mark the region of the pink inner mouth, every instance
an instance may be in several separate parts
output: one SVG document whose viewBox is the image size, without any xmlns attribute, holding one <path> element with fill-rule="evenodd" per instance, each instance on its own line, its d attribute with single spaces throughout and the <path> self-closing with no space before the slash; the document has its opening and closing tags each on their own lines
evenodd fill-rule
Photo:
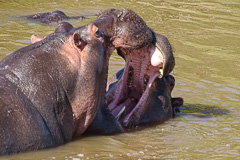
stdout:
<svg viewBox="0 0 240 160">
<path fill-rule="evenodd" d="M 147 106 L 143 105 L 148 95 L 149 90 L 153 81 L 160 76 L 159 66 L 154 67 L 151 63 L 151 58 L 152 54 L 150 52 L 153 45 L 151 44 L 138 50 L 133 50 L 130 54 L 126 54 L 126 52 L 122 50 L 121 51 L 124 55 L 126 63 L 125 68 L 123 74 L 121 78 L 111 91 L 107 95 L 108 106 L 113 115 L 117 118 L 123 111 L 124 113 L 123 122 L 123 126 L 128 126 L 129 121 L 132 119 L 135 121 L 139 121 L 147 109 Z"/>
</svg>

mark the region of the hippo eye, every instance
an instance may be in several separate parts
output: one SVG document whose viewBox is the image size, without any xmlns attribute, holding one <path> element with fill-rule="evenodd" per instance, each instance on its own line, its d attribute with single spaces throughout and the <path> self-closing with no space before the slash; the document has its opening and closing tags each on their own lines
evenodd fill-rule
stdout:
<svg viewBox="0 0 240 160">
<path fill-rule="evenodd" d="M 98 29 L 95 34 L 97 38 L 102 37 L 103 37 L 103 35 L 102 31 Z"/>
</svg>

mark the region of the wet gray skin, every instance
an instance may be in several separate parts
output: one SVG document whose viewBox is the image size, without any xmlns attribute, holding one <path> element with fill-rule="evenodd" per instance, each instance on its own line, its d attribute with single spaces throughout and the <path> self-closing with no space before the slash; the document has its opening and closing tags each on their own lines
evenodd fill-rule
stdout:
<svg viewBox="0 0 240 160">
<path fill-rule="evenodd" d="M 152 42 L 153 40 L 152 32 L 151 31 L 141 17 L 139 17 L 136 13 L 131 10 L 125 9 L 118 10 L 114 9 L 106 9 L 96 20 L 92 22 L 101 29 L 106 37 L 111 41 L 115 48 L 123 48 L 126 50 L 133 50 L 141 48 L 146 45 Z"/>
<path fill-rule="evenodd" d="M 48 24 L 59 23 L 59 22 L 68 20 L 70 19 L 83 20 L 87 17 L 81 16 L 70 17 L 63 13 L 62 11 L 57 10 L 52 12 L 39 13 L 31 15 L 26 16 L 27 19 L 32 21 L 36 21 L 41 23 Z"/>
<path fill-rule="evenodd" d="M 143 97 L 146 96 L 146 97 L 142 103 L 138 104 L 140 106 L 136 107 L 136 100 L 132 98 L 128 106 L 135 105 L 135 112 L 134 110 L 132 114 L 127 115 L 127 112 L 131 112 L 128 109 L 126 105 L 124 110 L 122 107 L 120 113 L 119 111 L 115 112 L 116 109 L 112 111 L 112 112 L 123 126 L 129 128 L 139 125 L 144 124 L 155 122 L 163 122 L 167 120 L 176 116 L 176 115 L 179 111 L 178 107 L 182 106 L 183 105 L 183 101 L 182 97 L 172 98 L 171 93 L 173 89 L 175 84 L 175 80 L 173 76 L 169 75 L 167 75 L 162 78 L 157 78 L 153 81 L 150 89 L 145 93 L 143 93 L 148 95 L 143 95 Z M 121 79 L 124 72 L 124 68 L 115 75 L 109 79 L 108 83 L 110 83 L 108 93 L 118 85 L 120 79 Z M 126 124 L 126 119 L 129 119 Z"/>
<path fill-rule="evenodd" d="M 102 30 L 106 38 L 109 42 L 107 46 L 110 48 L 116 48 L 120 56 L 121 56 L 125 59 L 126 63 L 124 70 L 119 72 L 121 76 L 115 77 L 114 81 L 107 93 L 107 97 L 106 98 L 107 104 L 101 106 L 98 111 L 96 116 L 86 132 L 91 133 L 107 134 L 119 132 L 119 124 L 117 120 L 125 127 L 129 127 L 143 123 L 155 121 L 163 121 L 169 119 L 174 115 L 174 111 L 172 108 L 181 106 L 183 102 L 182 98 L 171 98 L 171 92 L 175 82 L 174 78 L 163 78 L 171 72 L 175 64 L 174 58 L 172 52 L 171 46 L 166 37 L 155 33 L 150 29 L 147 26 L 143 20 L 132 11 L 124 9 L 122 10 L 108 9 L 98 19 L 93 22 L 96 25 Z M 75 29 L 68 24 L 62 24 L 56 30 L 62 32 Z M 156 58 L 155 50 L 159 52 L 161 61 L 153 62 L 152 64 L 152 59 Z M 155 116 L 151 116 L 154 109 L 159 110 Z M 113 116 L 117 119 L 114 123 L 112 120 Z M 156 94 L 149 94 L 153 92 L 158 92 Z M 161 93 L 157 91 L 161 89 Z M 162 97 L 160 101 L 158 97 Z M 162 96 L 157 94 L 164 94 Z M 107 83 L 110 84 L 111 80 Z M 163 112 L 161 111 L 165 108 Z"/>
<path fill-rule="evenodd" d="M 44 39 L 38 42 L 20 49 L 4 58 L 0 63 L 0 143 L 0 154 L 9 154 L 58 146 L 69 141 L 74 137 L 80 136 L 87 128 L 94 118 L 99 107 L 103 101 L 106 85 L 107 74 L 105 71 L 105 67 L 108 63 L 109 56 L 101 32 L 95 25 L 89 24 L 71 32 L 59 33 L 55 33 L 51 34 Z"/>
<path fill-rule="evenodd" d="M 111 85 L 106 97 L 108 107 L 113 116 L 118 119 L 122 126 L 130 128 L 130 127 L 144 123 L 159 121 L 161 122 L 173 117 L 175 112 L 175 109 L 183 104 L 183 98 L 171 98 L 171 92 L 174 86 L 175 82 L 174 78 L 171 76 L 166 76 L 174 69 L 175 62 L 171 46 L 167 38 L 159 34 L 154 33 L 151 29 L 149 29 L 143 20 L 137 15 L 133 11 L 124 9 L 122 10 L 108 9 L 96 20 L 93 23 L 99 27 L 114 46 L 117 50 L 119 55 L 123 57 L 126 62 L 124 70 L 119 71 L 118 76 L 114 76 L 111 80 L 108 81 L 108 85 Z M 94 120 L 87 131 L 91 131 L 93 133 L 101 133 L 105 134 L 114 131 L 114 126 L 104 125 L 108 119 L 103 117 L 103 113 L 98 112 Z M 160 53 L 161 61 L 154 61 L 158 57 Z M 96 128 L 99 132 L 94 132 Z M 102 127 L 104 130 L 100 131 Z"/>
<path fill-rule="evenodd" d="M 112 39 L 108 36 L 104 36 L 97 26 L 93 24 L 77 28 L 65 23 L 56 29 L 56 32 L 31 45 L 23 48 L 9 55 L 0 62 L 0 82 L 1 80 L 0 93 L 1 108 L 0 115 L 0 124 L 1 128 L 0 133 L 1 137 L 0 154 L 9 154 L 58 146 L 69 141 L 74 137 L 78 137 L 87 129 L 89 125 L 94 126 L 94 121 L 99 119 L 101 120 L 99 133 L 107 133 L 122 132 L 123 130 L 120 124 L 108 109 L 105 98 L 106 92 L 107 74 L 109 57 L 115 48 L 130 49 L 137 49 L 140 45 L 149 43 L 149 38 L 146 42 L 128 43 L 132 45 L 126 45 L 118 42 L 123 42 L 122 38 L 127 41 L 132 37 L 123 37 L 123 32 L 117 32 L 117 34 L 113 34 L 116 38 Z M 138 35 L 143 27 L 131 29 L 132 35 Z M 136 17 L 134 12 L 129 12 Z M 146 29 L 145 23 L 143 23 L 144 28 Z M 132 23 L 127 20 L 126 23 Z M 96 130 L 99 128 L 92 127 Z M 24 130 L 24 134 L 20 133 Z"/>
</svg>

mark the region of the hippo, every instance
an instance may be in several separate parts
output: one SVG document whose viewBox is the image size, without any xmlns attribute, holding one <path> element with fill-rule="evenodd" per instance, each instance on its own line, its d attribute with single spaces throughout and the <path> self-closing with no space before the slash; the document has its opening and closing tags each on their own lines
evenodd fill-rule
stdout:
<svg viewBox="0 0 240 160">
<path fill-rule="evenodd" d="M 172 98 L 171 93 L 175 84 L 175 77 L 168 75 L 173 69 L 175 65 L 175 60 L 173 55 L 172 48 L 168 40 L 165 36 L 156 33 L 146 25 L 146 23 L 137 14 L 130 10 L 124 9 L 120 10 L 112 9 L 108 9 L 93 22 L 93 23 L 102 30 L 104 34 L 108 37 L 117 50 L 117 52 L 125 61 L 125 68 L 117 73 L 114 77 L 115 81 L 111 79 L 107 82 L 109 87 L 106 96 L 107 106 L 114 117 L 118 119 L 121 124 L 124 128 L 130 128 L 140 124 L 154 122 L 162 122 L 175 116 L 175 112 L 183 103 L 183 99 L 180 97 Z M 98 112 L 96 117 L 89 127 L 92 132 L 97 128 L 101 128 L 106 121 L 103 117 L 103 113 Z M 107 125 L 102 133 L 108 133 Z M 133 33 L 137 28 L 141 32 L 134 32 Z M 112 129 L 113 125 L 109 128 Z M 127 21 L 130 23 L 125 23 Z"/>
<path fill-rule="evenodd" d="M 93 23 L 79 28 L 73 32 L 59 33 L 55 33 L 51 34 L 41 41 L 23 48 L 11 54 L 0 61 L 0 105 L 1 109 L 0 114 L 0 154 L 10 154 L 25 151 L 54 147 L 65 143 L 71 140 L 73 136 L 80 136 L 87 128 L 93 119 L 104 97 L 101 93 L 105 91 L 104 83 L 107 76 L 105 69 L 105 65 L 107 65 L 107 49 L 105 46 L 103 34 Z"/>
<path fill-rule="evenodd" d="M 125 67 L 108 80 L 106 98 L 108 107 L 113 116 L 119 121 L 124 128 L 131 128 L 143 124 L 154 122 L 163 122 L 171 118 L 175 117 L 177 112 L 179 112 L 179 107 L 183 105 L 183 99 L 179 97 L 172 98 L 171 93 L 175 85 L 175 80 L 173 76 L 168 74 L 174 69 L 175 62 L 170 43 L 165 36 L 153 32 L 155 38 L 154 42 L 147 45 L 142 48 L 133 50 L 117 49 L 119 55 L 125 59 Z M 88 132 L 92 133 L 103 124 L 105 120 L 97 119 L 95 118 L 89 127 L 87 131 Z M 105 130 L 109 130 L 106 127 Z"/>
<path fill-rule="evenodd" d="M 119 10 L 111 8 L 113 9 L 108 9 L 106 10 L 94 21 L 92 23 L 102 30 L 105 36 L 111 43 L 115 48 L 115 49 L 119 48 L 123 48 L 127 50 L 129 50 L 138 49 L 146 45 L 151 43 L 153 40 L 153 36 L 152 31 L 146 24 L 141 17 L 139 17 L 136 13 L 131 10 L 125 9 L 123 9 Z M 69 31 L 77 29 L 73 27 L 70 23 L 66 22 L 60 22 L 55 30 L 55 32 L 69 32 Z M 38 41 L 42 40 L 45 37 L 39 37 Z M 36 41 L 32 40 L 32 44 Z"/>
<path fill-rule="evenodd" d="M 26 16 L 26 17 L 28 20 L 40 22 L 46 24 L 51 24 L 49 25 L 56 23 L 58 23 L 62 21 L 66 21 L 70 19 L 83 20 L 87 18 L 85 16 L 81 16 L 69 17 L 64 13 L 61 11 L 57 10 L 52 12 L 47 12 L 35 14 Z"/>
<path fill-rule="evenodd" d="M 66 22 L 59 22 L 59 23 L 56 28 L 54 32 L 55 33 L 61 33 L 70 32 L 70 31 L 75 29 L 70 23 Z M 31 38 L 31 43 L 35 43 L 44 39 L 45 37 L 46 36 L 32 35 Z"/>
<path fill-rule="evenodd" d="M 138 17 L 135 13 L 129 10 L 114 10 L 113 14 L 108 12 L 106 17 L 84 26 L 75 28 L 66 23 L 59 26 L 54 33 L 39 39 L 31 45 L 27 46 L 12 53 L 0 61 L 0 105 L 1 109 L 0 114 L 0 154 L 11 154 L 26 151 L 42 149 L 58 146 L 70 141 L 74 137 L 79 137 L 88 129 L 90 125 L 94 126 L 97 119 L 100 119 L 102 123 L 99 132 L 114 133 L 123 132 L 123 128 L 109 109 L 106 102 L 106 89 L 109 57 L 116 48 L 121 49 L 134 50 L 152 42 L 152 33 L 148 28 L 142 19 Z M 111 20 L 121 21 L 123 32 L 117 32 L 111 35 L 108 29 L 101 31 L 100 24 L 105 22 L 107 17 Z M 132 16 L 138 19 L 138 27 L 132 27 L 131 30 L 125 30 L 133 24 L 128 18 Z M 132 42 L 135 40 L 132 36 L 136 36 L 141 35 L 143 39 Z M 124 31 L 131 32 L 131 36 L 127 37 Z M 115 26 L 115 30 L 121 28 L 121 26 Z M 139 31 L 147 31 L 143 33 Z M 107 122 L 103 121 L 107 118 Z"/>
<path fill-rule="evenodd" d="M 174 77 L 168 74 L 174 69 L 175 62 L 171 46 L 167 38 L 162 35 L 156 33 L 148 27 L 145 23 L 137 14 L 130 10 L 122 9 L 123 10 L 109 9 L 92 22 L 102 30 L 104 34 L 114 46 L 117 50 L 118 54 L 126 60 L 125 68 L 120 71 L 108 81 L 108 85 L 106 97 L 106 104 L 100 107 L 95 118 L 86 131 L 88 133 L 109 134 L 116 133 L 119 127 L 109 123 L 109 118 L 115 117 L 123 127 L 131 128 L 132 127 L 140 124 L 154 122 L 158 121 L 162 122 L 175 116 L 175 112 L 183 103 L 182 97 L 172 98 L 171 93 L 175 84 L 175 80 Z M 67 32 L 75 29 L 68 24 L 64 24 L 60 25 L 60 29 L 55 29 L 61 32 Z M 131 32 L 139 29 L 142 32 Z M 127 21 L 130 23 L 123 23 Z"/>
</svg>

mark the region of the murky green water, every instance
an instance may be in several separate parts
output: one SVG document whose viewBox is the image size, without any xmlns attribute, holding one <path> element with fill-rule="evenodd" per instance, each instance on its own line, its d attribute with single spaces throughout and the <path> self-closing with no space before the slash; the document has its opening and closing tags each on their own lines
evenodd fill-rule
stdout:
<svg viewBox="0 0 240 160">
<path fill-rule="evenodd" d="M 45 0 L 38 1 L 24 0 L 0 0 L 0 60 L 8 54 L 26 45 L 30 44 L 30 38 L 32 34 L 46 35 L 54 31 L 54 27 L 50 26 L 45 26 L 21 19 L 15 17 L 41 12 L 52 11 L 59 9 L 71 16 L 84 15 L 92 15 L 107 8 L 113 7 L 119 9 L 124 8 L 128 8 L 133 10 L 143 18 L 147 24 L 157 32 L 167 36 L 173 46 L 177 64 L 173 73 L 176 79 L 176 85 L 173 95 L 184 97 L 185 103 L 182 109 L 182 114 L 178 117 L 161 124 L 137 128 L 133 131 L 117 135 L 109 136 L 86 136 L 65 145 L 50 150 L 25 153 L 7 157 L 1 157 L 0 159 L 66 159 L 70 160 L 89 159 L 131 159 L 135 160 L 142 159 L 234 159 L 240 159 L 240 62 L 240 0 L 234 0 L 154 0 L 150 1 L 146 0 L 115 0 L 110 2 L 106 0 L 93 0 L 89 1 L 75 0 L 62 1 L 58 0 L 53 0 L 49 1 Z M 111 59 L 110 75 L 113 75 L 119 69 L 124 66 L 124 62 L 114 54 Z M 90 16 L 86 21 L 70 21 L 75 27 L 86 24 L 95 18 Z"/>
</svg>

